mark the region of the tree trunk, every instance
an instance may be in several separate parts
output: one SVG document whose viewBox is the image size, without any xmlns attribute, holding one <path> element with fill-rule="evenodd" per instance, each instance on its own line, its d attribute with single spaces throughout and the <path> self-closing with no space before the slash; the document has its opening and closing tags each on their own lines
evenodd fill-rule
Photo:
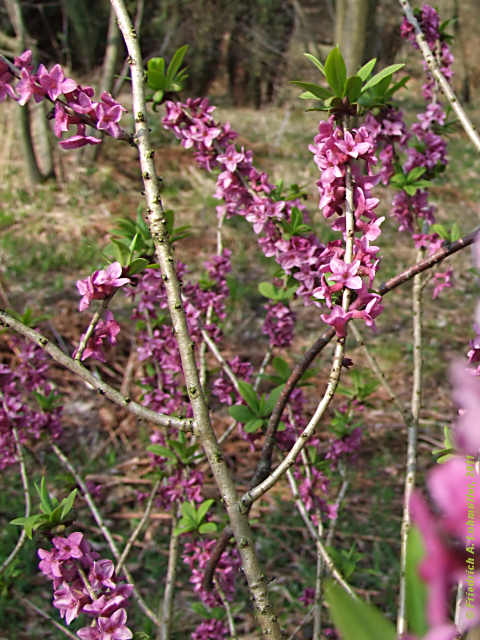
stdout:
<svg viewBox="0 0 480 640">
<path fill-rule="evenodd" d="M 335 37 L 336 42 L 339 46 L 346 63 L 348 75 L 352 75 L 357 71 L 364 61 L 367 36 L 367 29 L 371 12 L 371 3 L 367 0 L 336 0 L 336 14 Z"/>
<path fill-rule="evenodd" d="M 51 151 L 51 147 L 48 143 L 44 145 L 46 174 L 43 174 L 40 168 L 36 156 L 32 136 L 32 114 L 28 103 L 18 108 L 18 118 L 19 128 L 24 154 L 24 160 L 26 164 L 29 179 L 32 184 L 37 184 L 47 179 L 54 176 L 53 167 L 53 161 Z M 24 51 L 28 42 L 33 50 L 34 46 L 31 42 L 25 27 L 21 11 L 20 3 L 16 0 L 5 0 L 5 4 L 13 27 L 16 34 L 16 49 L 15 53 L 19 54 Z M 48 136 L 48 131 L 45 130 L 46 122 L 42 120 L 44 129 L 42 132 L 44 141 Z"/>
</svg>

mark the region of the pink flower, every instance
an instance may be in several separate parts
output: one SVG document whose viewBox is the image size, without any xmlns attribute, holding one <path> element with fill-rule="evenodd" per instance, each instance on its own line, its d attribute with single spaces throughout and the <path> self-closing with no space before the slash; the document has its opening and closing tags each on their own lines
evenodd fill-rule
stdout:
<svg viewBox="0 0 480 640">
<path fill-rule="evenodd" d="M 82 147 L 88 144 L 101 144 L 101 140 L 93 136 L 86 135 L 86 126 L 83 124 L 77 124 L 77 133 L 69 138 L 60 141 L 59 144 L 63 149 L 73 149 Z"/>
<path fill-rule="evenodd" d="M 44 88 L 40 86 L 37 81 L 37 77 L 30 72 L 26 67 L 21 70 L 21 78 L 16 87 L 16 91 L 19 97 L 18 103 L 23 106 L 33 97 L 35 102 L 39 102 L 44 98 L 45 94 Z"/>
<path fill-rule="evenodd" d="M 325 323 L 331 325 L 335 329 L 337 337 L 346 337 L 346 325 L 348 321 L 352 318 L 352 312 L 345 312 L 342 307 L 338 305 L 334 305 L 330 314 L 322 314 L 321 317 Z"/>
<path fill-rule="evenodd" d="M 122 131 L 118 124 L 122 116 L 122 113 L 126 111 L 124 107 L 113 99 L 111 95 L 107 92 L 103 92 L 101 96 L 102 102 L 98 103 L 95 110 L 97 121 L 97 128 L 105 131 L 113 137 L 118 138 Z"/>
<path fill-rule="evenodd" d="M 108 311 L 105 314 L 105 319 L 98 322 L 93 333 L 88 340 L 85 348 L 80 359 L 83 361 L 90 357 L 95 358 L 105 363 L 105 357 L 102 348 L 104 341 L 107 340 L 111 345 L 116 343 L 117 336 L 121 330 L 119 325 L 114 318 L 112 312 Z M 74 356 L 75 358 L 76 351 L 75 350 Z"/>
<path fill-rule="evenodd" d="M 453 385 L 453 399 L 462 411 L 456 422 L 454 429 L 454 436 L 455 444 L 461 452 L 474 456 L 478 455 L 480 448 L 480 377 L 474 375 L 474 371 L 466 367 L 463 362 L 457 362 L 452 365 L 450 375 Z"/>
<path fill-rule="evenodd" d="M 84 553 L 80 547 L 83 540 L 83 534 L 79 532 L 74 532 L 67 537 L 69 538 L 53 537 L 52 541 L 57 550 L 57 556 L 58 560 L 63 561 L 70 559 L 81 559 Z"/>
<path fill-rule="evenodd" d="M 104 299 L 111 296 L 115 289 L 131 282 L 130 278 L 122 277 L 123 268 L 119 262 L 114 262 L 105 269 L 96 271 L 90 276 L 83 280 L 78 280 L 76 284 L 78 290 L 82 297 L 79 304 L 79 310 L 82 311 L 88 307 L 93 299 Z"/>
<path fill-rule="evenodd" d="M 412 496 L 410 503 L 411 513 L 413 522 L 417 525 L 421 533 L 425 546 L 425 556 L 419 568 L 421 577 L 428 583 L 427 615 L 429 623 L 433 626 L 442 625 L 448 623 L 449 607 L 449 599 L 450 588 L 457 578 L 462 579 L 465 570 L 463 558 L 458 556 L 447 546 L 436 519 L 431 514 L 423 497 L 419 492 L 415 491 Z"/>
<path fill-rule="evenodd" d="M 53 66 L 50 72 L 48 72 L 44 65 L 40 64 L 37 73 L 37 79 L 44 92 L 49 96 L 52 101 L 55 101 L 61 94 L 68 93 L 74 90 L 77 86 L 74 80 L 65 78 L 62 68 L 59 64 Z"/>
<path fill-rule="evenodd" d="M 452 282 L 453 268 L 449 268 L 446 272 L 439 272 L 435 273 L 433 278 L 435 285 L 434 290 L 432 295 L 432 299 L 436 299 L 445 288 L 450 288 L 453 286 Z"/>
<path fill-rule="evenodd" d="M 335 257 L 330 260 L 330 266 L 332 273 L 329 279 L 337 283 L 341 286 L 337 288 L 346 287 L 353 290 L 357 290 L 362 288 L 362 281 L 360 277 L 356 275 L 360 266 L 360 260 L 348 264 L 341 260 Z"/>
</svg>

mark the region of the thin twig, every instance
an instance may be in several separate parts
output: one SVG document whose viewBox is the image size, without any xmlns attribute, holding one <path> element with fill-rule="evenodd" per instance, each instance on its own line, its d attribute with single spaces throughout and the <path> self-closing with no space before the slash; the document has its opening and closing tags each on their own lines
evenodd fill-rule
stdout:
<svg viewBox="0 0 480 640">
<path fill-rule="evenodd" d="M 300 623 L 294 630 L 287 640 L 294 640 L 294 639 L 296 635 L 305 625 L 310 619 L 313 615 L 313 606 L 310 610 L 304 617 Z"/>
<path fill-rule="evenodd" d="M 414 277 L 412 297 L 413 333 L 413 377 L 411 407 L 412 418 L 409 423 L 407 433 L 407 449 L 406 472 L 404 490 L 403 515 L 401 529 L 400 572 L 399 595 L 399 601 L 397 617 L 397 633 L 399 637 L 406 633 L 407 629 L 406 610 L 406 580 L 407 542 L 411 524 L 410 507 L 410 500 L 415 486 L 416 466 L 416 456 L 418 425 L 421 404 L 422 384 L 422 276 L 418 274 Z M 419 258 L 423 254 L 420 249 Z"/>
<path fill-rule="evenodd" d="M 66 636 L 72 640 L 78 640 L 78 636 L 75 635 L 71 632 L 65 627 L 54 619 L 42 609 L 36 605 L 28 599 L 15 593 L 15 597 L 23 604 L 48 621 L 59 630 Z"/>
<path fill-rule="evenodd" d="M 272 358 L 273 354 L 273 350 L 270 345 L 263 359 L 257 374 L 253 387 L 255 391 L 259 391 L 258 390 L 260 384 L 266 368 L 270 362 Z"/>
<path fill-rule="evenodd" d="M 315 593 L 314 616 L 314 623 L 313 640 L 320 640 L 321 627 L 322 623 L 321 594 L 322 583 L 325 572 L 325 565 L 320 554 L 317 553 L 317 569 Z M 325 542 L 326 549 L 331 546 L 333 542 L 333 538 L 338 520 L 338 514 L 343 500 L 349 484 L 343 463 L 339 462 L 339 469 L 342 480 L 342 484 L 336 498 L 334 505 L 335 510 L 333 519 L 330 520 L 327 536 Z M 319 529 L 319 534 L 322 532 Z"/>
<path fill-rule="evenodd" d="M 89 339 L 93 333 L 98 323 L 106 309 L 107 309 L 111 299 L 111 295 L 110 297 L 103 299 L 101 306 L 93 315 L 88 326 L 86 331 L 82 336 L 74 357 L 74 361 L 80 362 L 84 351 L 87 345 Z"/>
<path fill-rule="evenodd" d="M 31 501 L 29 489 L 29 485 L 24 456 L 17 429 L 12 424 L 12 432 L 14 436 L 19 464 L 23 488 L 25 505 L 24 516 L 26 518 L 30 517 L 31 505 Z M 0 567 L 0 575 L 8 568 L 20 551 L 26 540 L 26 533 L 25 528 L 22 528 L 19 538 L 14 548 L 4 561 Z"/>
<path fill-rule="evenodd" d="M 157 491 L 160 484 L 160 480 L 157 480 L 154 484 L 147 502 L 145 510 L 142 517 L 129 538 L 118 560 L 115 572 L 119 574 L 134 543 L 143 527 L 148 520 L 150 516 L 153 505 L 153 502 Z"/>
<path fill-rule="evenodd" d="M 189 419 L 181 419 L 158 413 L 133 401 L 128 397 L 123 395 L 112 387 L 95 376 L 81 364 L 70 357 L 49 341 L 46 337 L 15 319 L 0 308 L 0 325 L 5 325 L 27 338 L 39 346 L 56 361 L 85 381 L 100 393 L 118 405 L 126 409 L 131 413 L 143 419 L 164 427 L 174 427 L 187 432 L 193 430 L 193 421 Z"/>
<path fill-rule="evenodd" d="M 401 416 L 408 429 L 411 418 L 404 409 L 400 403 L 397 396 L 393 390 L 380 366 L 368 347 L 365 342 L 355 322 L 351 322 L 349 325 L 355 338 L 363 349 L 371 368 L 387 392 L 395 407 Z"/>
<path fill-rule="evenodd" d="M 50 444 L 54 452 L 67 470 L 71 473 L 80 489 L 94 519 L 108 544 L 115 559 L 118 563 L 120 559 L 120 553 L 111 533 L 95 504 L 91 495 L 83 479 L 71 462 L 55 443 Z M 129 583 L 133 585 L 133 595 L 139 606 L 148 618 L 158 626 L 160 626 L 161 622 L 154 613 L 147 605 L 137 589 L 132 576 L 126 566 L 122 566 L 122 571 Z"/>
<path fill-rule="evenodd" d="M 179 543 L 179 535 L 175 530 L 177 526 L 178 518 L 178 514 L 172 516 L 172 522 L 168 558 L 167 574 L 165 580 L 165 587 L 162 608 L 162 624 L 157 634 L 160 640 L 170 640 L 172 621 L 173 607 L 175 588 L 175 581 L 178 561 Z"/>
<path fill-rule="evenodd" d="M 332 576 L 345 591 L 352 597 L 356 597 L 355 593 L 345 580 L 338 570 L 337 570 L 322 541 L 310 518 L 303 502 L 299 495 L 296 481 L 290 468 L 286 473 L 287 477 L 292 493 L 297 508 L 311 536 L 316 543 L 318 551 L 322 558 L 328 570 Z"/>
<path fill-rule="evenodd" d="M 225 359 L 224 359 L 217 346 L 214 342 L 210 337 L 205 329 L 202 329 L 201 332 L 204 342 L 208 347 L 217 360 L 221 365 L 226 374 L 232 383 L 238 394 L 239 392 L 238 379 Z"/>
<path fill-rule="evenodd" d="M 230 604 L 219 582 L 215 576 L 213 578 L 216 590 L 221 600 L 225 610 L 230 634 L 230 640 L 238 640 L 238 636 L 236 630 L 235 624 Z"/>
</svg>

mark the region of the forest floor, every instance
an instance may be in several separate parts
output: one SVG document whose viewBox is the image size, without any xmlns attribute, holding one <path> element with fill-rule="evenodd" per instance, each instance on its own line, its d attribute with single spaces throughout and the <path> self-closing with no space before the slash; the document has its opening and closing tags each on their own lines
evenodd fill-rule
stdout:
<svg viewBox="0 0 480 640">
<path fill-rule="evenodd" d="M 41 318 L 40 329 L 69 353 L 89 320 L 86 313 L 79 314 L 76 280 L 85 277 L 102 264 L 101 254 L 119 217 L 135 218 L 142 201 L 135 149 L 111 139 L 105 141 L 97 164 L 82 167 L 81 154 L 57 154 L 64 179 L 31 188 L 25 181 L 21 159 L 12 136 L 14 111 L 6 111 L 0 173 L 0 279 L 4 305 L 21 313 L 29 306 Z M 357 592 L 394 617 L 398 584 L 398 563 L 406 439 L 406 429 L 381 385 L 369 398 L 370 404 L 362 413 L 363 437 L 358 460 L 349 470 L 350 486 L 340 511 L 334 545 L 358 554 L 357 568 L 349 580 Z M 136 494 L 149 485 L 146 449 L 150 429 L 107 402 L 100 403 L 92 391 L 55 365 L 52 375 L 64 397 L 65 442 L 86 478 L 103 486 L 103 509 L 122 535 L 127 535 L 142 513 Z M 431 283 L 424 288 L 424 389 L 420 423 L 418 484 L 422 487 L 424 471 L 433 465 L 431 450 L 442 446 L 443 426 L 451 424 L 456 412 L 451 400 L 448 369 L 452 359 L 464 357 L 472 336 L 473 313 L 480 290 L 468 249 L 448 259 L 455 272 L 455 286 L 433 301 Z M 282 105 L 258 110 L 220 106 L 215 115 L 240 133 L 238 142 L 253 151 L 256 165 L 276 180 L 302 185 L 309 196 L 306 205 L 321 236 L 322 223 L 315 186 L 318 174 L 308 147 L 316 132 L 318 113 L 306 112 L 293 93 Z M 287 484 L 282 484 L 257 506 L 254 516 L 259 535 L 259 550 L 267 577 L 281 576 L 270 585 L 284 627 L 291 633 L 308 612 L 298 599 L 304 588 L 314 585 L 315 553 L 288 494 Z M 215 214 L 214 180 L 195 166 L 191 154 L 162 129 L 160 115 L 150 122 L 156 144 L 157 171 L 162 176 L 164 205 L 175 211 L 176 225 L 191 224 L 191 235 L 176 244 L 176 255 L 197 275 L 206 259 L 215 252 Z M 233 273 L 240 286 L 225 329 L 225 357 L 237 354 L 258 366 L 267 345 L 260 331 L 264 309 L 256 284 L 272 271 L 258 256 L 251 230 L 234 222 L 225 226 L 224 245 L 232 250 Z M 374 354 L 404 408 L 410 403 L 412 356 L 410 283 L 385 297 L 385 311 L 377 320 L 377 333 L 362 331 L 369 350 Z M 477 226 L 480 218 L 479 160 L 459 130 L 449 140 L 449 168 L 430 190 L 440 223 L 458 223 L 465 234 Z M 399 233 L 390 212 L 393 191 L 378 188 L 381 200 L 377 213 L 387 216 L 378 240 L 384 257 L 378 274 L 378 284 L 414 263 L 416 252 L 410 237 Z M 165 570 L 169 515 L 156 510 L 136 547 L 143 567 L 142 590 L 150 593 Z M 129 308 L 117 309 L 123 332 L 107 363 L 91 365 L 111 384 L 138 393 L 135 385 L 141 366 L 135 358 L 129 323 Z M 16 539 L 17 530 L 4 525 L 22 512 L 22 490 L 14 471 L 5 472 L 0 495 L 0 550 L 3 555 Z M 281 356 L 293 363 L 324 329 L 314 309 L 297 306 L 298 326 L 293 348 Z M 22 557 L 23 572 L 16 587 L 49 610 L 50 588 L 35 571 L 35 552 L 30 544 Z M 225 449 L 239 487 L 246 487 L 252 469 L 243 463 L 253 460 L 246 442 L 234 437 Z M 318 370 L 309 391 L 309 411 L 324 388 L 331 351 L 328 347 L 314 365 Z M 41 447 L 31 453 L 40 464 L 34 477 L 48 464 L 51 486 L 66 476 Z M 191 610 L 177 608 L 175 640 L 200 621 Z M 346 349 L 356 368 L 369 369 L 363 349 L 349 336 Z M 23 629 L 15 628 L 16 639 L 39 638 L 39 622 L 28 615 Z M 253 621 L 248 603 L 237 613 L 240 634 L 249 633 Z M 0 606 L 3 630 L 11 614 L 23 606 L 10 601 Z M 50 624 L 41 622 L 42 638 L 62 638 Z M 406 99 L 402 105 L 411 120 L 422 106 Z M 5 335 L 0 343 L 3 357 L 9 358 Z M 308 638 L 308 625 L 294 637 Z M 125 374 L 127 361 L 134 365 L 129 379 Z M 178 602 L 188 602 L 180 587 Z M 95 526 L 86 524 L 86 530 L 96 534 Z M 349 373 L 344 373 L 343 383 L 349 386 Z M 208 483 L 209 492 L 215 497 L 213 482 Z M 0 629 L 0 639 L 12 636 Z M 228 420 L 225 413 L 217 428 Z"/>
</svg>

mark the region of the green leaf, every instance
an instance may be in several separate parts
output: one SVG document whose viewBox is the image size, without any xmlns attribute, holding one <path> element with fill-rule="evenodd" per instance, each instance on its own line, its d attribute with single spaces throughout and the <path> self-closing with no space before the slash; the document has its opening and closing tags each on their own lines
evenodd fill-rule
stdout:
<svg viewBox="0 0 480 640">
<path fill-rule="evenodd" d="M 368 80 L 365 85 L 363 85 L 362 93 L 369 89 L 374 87 L 380 83 L 383 80 L 389 77 L 391 78 L 395 72 L 403 68 L 406 65 L 404 63 L 391 65 L 385 68 Z"/>
<path fill-rule="evenodd" d="M 330 614 L 337 629 L 341 634 L 343 640 L 396 640 L 397 635 L 394 626 L 374 607 L 356 598 L 349 596 L 340 586 L 330 581 L 325 588 L 325 598 L 329 606 Z"/>
<path fill-rule="evenodd" d="M 268 282 L 260 282 L 258 285 L 258 290 L 261 295 L 269 299 L 276 300 L 277 298 L 277 289 L 272 283 Z"/>
<path fill-rule="evenodd" d="M 212 617 L 208 608 L 203 605 L 204 604 L 199 602 L 195 602 L 191 604 L 191 606 L 192 610 L 198 615 L 202 617 L 207 619 Z"/>
<path fill-rule="evenodd" d="M 419 577 L 418 568 L 424 554 L 424 550 L 422 540 L 420 533 L 416 527 L 411 527 L 408 535 L 407 544 L 406 569 L 406 606 L 408 626 L 408 630 L 422 637 L 428 630 L 426 615 L 427 590 L 425 582 Z"/>
<path fill-rule="evenodd" d="M 61 517 L 62 522 L 68 514 L 72 509 L 77 493 L 77 489 L 74 489 L 68 496 L 68 497 L 63 499 L 61 503 L 62 508 Z"/>
<path fill-rule="evenodd" d="M 166 447 L 158 444 L 152 444 L 147 447 L 147 450 L 155 455 L 161 456 L 176 462 L 177 460 L 176 454 Z"/>
<path fill-rule="evenodd" d="M 362 88 L 362 79 L 358 75 L 350 77 L 346 80 L 344 92 L 350 103 L 355 103 L 358 99 L 361 94 Z"/>
<path fill-rule="evenodd" d="M 291 370 L 287 362 L 279 356 L 275 356 L 272 361 L 272 364 L 275 370 L 282 379 L 283 377 L 286 381 L 290 375 Z"/>
<path fill-rule="evenodd" d="M 417 181 L 424 174 L 426 170 L 426 168 L 422 166 L 418 166 L 409 171 L 407 175 L 407 180 L 409 183 L 413 183 Z"/>
<path fill-rule="evenodd" d="M 324 70 L 325 68 L 325 75 L 328 83 L 335 93 L 336 97 L 343 97 L 346 78 L 346 66 L 342 55 L 338 46 L 336 46 L 329 54 L 326 60 Z"/>
<path fill-rule="evenodd" d="M 404 186 L 404 191 L 410 196 L 414 196 L 419 187 L 415 185 L 410 185 L 408 184 Z"/>
<path fill-rule="evenodd" d="M 252 385 L 242 380 L 238 380 L 238 389 L 240 394 L 252 411 L 257 414 L 259 406 L 259 402 L 257 394 Z"/>
<path fill-rule="evenodd" d="M 455 222 L 452 226 L 450 233 L 450 242 L 455 242 L 460 239 L 461 235 L 461 230 L 458 224 L 458 223 Z"/>
<path fill-rule="evenodd" d="M 51 501 L 49 496 L 48 491 L 45 485 L 45 476 L 42 476 L 40 487 L 35 483 L 35 487 L 39 496 L 41 504 L 41 510 L 46 514 L 50 514 L 54 506 Z"/>
<path fill-rule="evenodd" d="M 154 57 L 149 60 L 147 64 L 147 70 L 153 72 L 157 72 L 163 75 L 165 71 L 165 62 L 163 58 L 161 57 Z"/>
<path fill-rule="evenodd" d="M 265 405 L 265 414 L 262 416 L 265 417 L 270 416 L 276 404 L 285 385 L 283 384 L 274 389 L 269 395 L 267 401 Z"/>
<path fill-rule="evenodd" d="M 291 81 L 291 84 L 298 86 L 303 89 L 310 93 L 314 98 L 322 100 L 326 99 L 332 96 L 332 92 L 325 88 L 313 83 L 301 81 Z"/>
<path fill-rule="evenodd" d="M 197 509 L 197 521 L 200 522 L 204 519 L 209 509 L 214 502 L 214 500 L 212 499 L 207 499 L 200 504 Z"/>
<path fill-rule="evenodd" d="M 155 91 L 163 90 L 162 91 L 167 89 L 166 83 L 166 79 L 164 75 L 156 70 L 152 70 L 147 72 L 147 83 L 148 87 Z"/>
<path fill-rule="evenodd" d="M 23 517 L 14 519 L 15 520 L 10 521 L 10 524 L 23 527 L 28 538 L 32 540 L 33 531 L 40 527 L 43 522 L 48 521 L 48 517 L 44 515 L 40 514 L 36 514 L 27 518 Z"/>
<path fill-rule="evenodd" d="M 182 515 L 187 519 L 191 519 L 194 523 L 198 522 L 196 517 L 197 513 L 194 505 L 190 502 L 186 501 L 181 504 L 181 509 Z"/>
<path fill-rule="evenodd" d="M 179 521 L 179 526 L 175 527 L 173 532 L 177 536 L 197 530 L 196 529 L 196 523 L 190 521 L 189 520 L 187 525 L 183 519 Z"/>
<path fill-rule="evenodd" d="M 395 83 L 390 87 L 386 93 L 387 97 L 392 97 L 398 90 L 402 88 L 406 85 L 410 78 L 409 76 L 404 76 L 401 80 Z"/>
<path fill-rule="evenodd" d="M 232 418 L 239 422 L 243 423 L 247 422 L 256 416 L 256 414 L 252 413 L 250 409 L 244 405 L 234 405 L 229 408 L 229 413 Z"/>
<path fill-rule="evenodd" d="M 201 524 L 198 528 L 198 530 L 200 534 L 204 534 L 216 532 L 218 528 L 217 524 L 214 522 L 208 522 Z"/>
<path fill-rule="evenodd" d="M 253 433 L 257 431 L 262 426 L 264 421 L 260 418 L 254 418 L 250 420 L 244 425 L 244 429 L 246 433 Z"/>
<path fill-rule="evenodd" d="M 449 241 L 450 237 L 450 233 L 444 225 L 439 223 L 434 224 L 430 226 L 430 231 L 435 233 L 440 236 L 443 240 Z"/>
<path fill-rule="evenodd" d="M 149 261 L 144 258 L 136 258 L 126 266 L 128 266 L 128 276 L 131 276 L 140 273 L 146 269 L 149 265 Z"/>
<path fill-rule="evenodd" d="M 365 82 L 369 76 L 370 76 L 377 61 L 377 59 L 373 58 L 363 65 L 356 74 L 358 76 L 361 78 L 362 82 Z"/>
<path fill-rule="evenodd" d="M 323 64 L 313 55 L 309 53 L 304 53 L 305 57 L 311 61 L 320 71 L 325 77 L 325 69 Z"/>
<path fill-rule="evenodd" d="M 175 77 L 183 61 L 185 55 L 189 47 L 188 45 L 184 45 L 176 50 L 170 62 L 166 75 L 169 85 Z"/>
</svg>

